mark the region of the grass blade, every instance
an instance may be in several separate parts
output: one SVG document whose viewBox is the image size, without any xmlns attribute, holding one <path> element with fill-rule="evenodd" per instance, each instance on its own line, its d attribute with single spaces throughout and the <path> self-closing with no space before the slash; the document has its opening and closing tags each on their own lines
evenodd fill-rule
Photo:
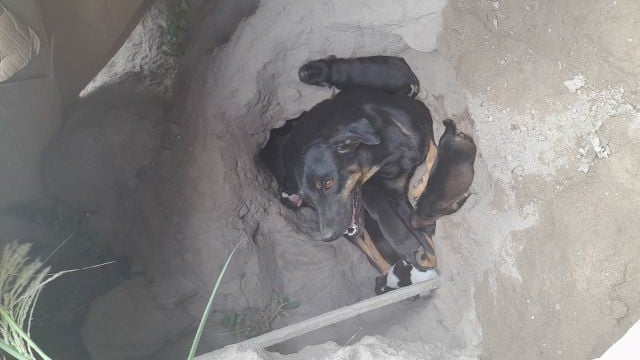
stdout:
<svg viewBox="0 0 640 360">
<path fill-rule="evenodd" d="M 32 360 L 31 358 L 27 357 L 22 354 L 14 347 L 7 343 L 1 339 L 0 340 L 0 350 L 2 350 L 11 356 L 18 360 Z"/>
<path fill-rule="evenodd" d="M 236 251 L 239 247 L 241 243 L 239 242 L 234 248 L 227 258 L 225 263 L 217 279 L 206 307 L 202 316 L 193 342 L 188 356 L 187 360 L 193 360 L 202 335 L 203 330 L 210 312 L 213 301 L 230 261 Z"/>
<path fill-rule="evenodd" d="M 1 306 L 0 308 L 0 316 L 16 333 L 20 335 L 29 346 L 34 350 L 45 360 L 51 360 L 33 341 L 22 329 Z"/>
</svg>

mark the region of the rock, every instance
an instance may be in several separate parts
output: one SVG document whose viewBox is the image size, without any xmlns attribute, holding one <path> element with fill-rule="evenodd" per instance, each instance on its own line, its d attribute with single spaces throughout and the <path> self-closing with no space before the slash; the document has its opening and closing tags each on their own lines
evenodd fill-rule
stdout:
<svg viewBox="0 0 640 360">
<path fill-rule="evenodd" d="M 92 359 L 97 360 L 120 360 L 135 359 L 148 355 L 161 348 L 166 342 L 175 338 L 190 327 L 194 320 L 184 308 L 180 307 L 169 308 L 161 306 L 152 296 L 148 282 L 142 277 L 138 277 L 124 283 L 106 294 L 95 300 L 91 305 L 82 330 L 83 339 Z"/>
</svg>

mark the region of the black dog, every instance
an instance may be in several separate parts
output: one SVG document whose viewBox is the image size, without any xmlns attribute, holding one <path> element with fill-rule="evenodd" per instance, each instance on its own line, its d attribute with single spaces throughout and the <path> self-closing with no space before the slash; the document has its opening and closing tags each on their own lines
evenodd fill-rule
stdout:
<svg viewBox="0 0 640 360">
<path fill-rule="evenodd" d="M 427 108 L 421 103 L 402 96 L 389 96 L 394 93 L 416 95 L 419 85 L 418 80 L 402 58 L 376 57 L 356 59 L 337 59 L 333 57 L 307 64 L 301 68 L 300 75 L 302 82 L 321 84 L 326 82 L 311 78 L 336 65 L 333 69 L 343 71 L 323 74 L 325 80 L 338 79 L 335 83 L 325 83 L 345 90 L 332 99 L 323 101 L 297 118 L 287 122 L 284 128 L 272 130 L 270 139 L 260 155 L 279 182 L 283 202 L 293 208 L 301 207 L 303 202 L 315 208 L 319 216 L 323 241 L 330 241 L 343 235 L 362 250 L 371 262 L 383 275 L 376 279 L 378 293 L 434 277 L 435 270 L 422 271 L 436 266 L 432 237 L 435 226 L 425 231 L 417 231 L 411 228 L 409 221 L 412 210 L 407 201 L 408 181 L 418 163 L 429 154 L 428 165 L 435 159 L 435 150 L 431 117 Z M 401 79 L 402 86 L 393 82 L 398 79 L 384 80 L 390 73 Z M 415 254 L 418 248 L 424 256 L 416 262 Z"/>
<path fill-rule="evenodd" d="M 353 58 L 337 58 L 333 55 L 326 58 L 308 62 L 299 69 L 299 78 L 303 83 L 320 86 L 335 87 L 342 90 L 353 87 L 365 87 L 382 90 L 391 94 L 399 94 L 415 97 L 419 91 L 420 87 L 419 80 L 403 58 L 387 56 L 376 56 Z"/>
<path fill-rule="evenodd" d="M 390 95 L 378 90 L 366 88 L 349 88 L 337 94 L 334 98 L 324 101 L 309 111 L 303 126 L 296 126 L 289 135 L 289 139 L 303 145 L 294 166 L 295 181 L 299 188 L 298 195 L 318 212 L 321 229 L 321 238 L 325 241 L 333 241 L 344 234 L 355 236 L 362 232 L 363 208 L 361 186 L 370 179 L 393 198 L 406 199 L 409 179 L 418 164 L 424 160 L 428 149 L 428 143 L 433 137 L 431 116 L 427 108 L 420 102 L 403 95 Z"/>
<path fill-rule="evenodd" d="M 457 131 L 455 123 L 451 120 L 444 120 L 445 131 L 440 140 L 438 147 L 438 152 L 435 164 L 431 171 L 427 187 L 417 202 L 416 210 L 411 216 L 411 223 L 414 229 L 424 229 L 435 226 L 436 220 L 441 216 L 451 214 L 458 210 L 466 201 L 470 195 L 468 191 L 472 183 L 474 175 L 474 165 L 476 154 L 476 146 L 472 138 L 463 133 Z"/>
</svg>

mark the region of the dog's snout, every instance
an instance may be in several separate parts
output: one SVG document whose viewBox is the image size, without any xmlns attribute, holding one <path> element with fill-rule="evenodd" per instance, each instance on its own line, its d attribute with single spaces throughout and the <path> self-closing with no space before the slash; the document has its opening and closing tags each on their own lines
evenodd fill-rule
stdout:
<svg viewBox="0 0 640 360">
<path fill-rule="evenodd" d="M 335 230 L 328 228 L 324 228 L 326 229 L 321 229 L 321 237 L 322 241 L 327 242 L 329 242 L 335 240 L 337 236 Z"/>
<path fill-rule="evenodd" d="M 329 242 L 334 240 L 339 237 L 336 232 L 337 231 L 330 226 L 327 226 L 320 218 L 319 228 L 320 226 L 320 239 L 324 242 Z"/>
</svg>

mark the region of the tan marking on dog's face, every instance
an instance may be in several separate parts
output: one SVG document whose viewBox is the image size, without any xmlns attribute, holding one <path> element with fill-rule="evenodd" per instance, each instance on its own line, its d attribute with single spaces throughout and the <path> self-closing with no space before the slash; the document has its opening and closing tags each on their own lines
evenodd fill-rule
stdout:
<svg viewBox="0 0 640 360">
<path fill-rule="evenodd" d="M 361 178 L 362 173 L 358 171 L 357 172 L 353 172 L 347 179 L 339 195 L 340 198 L 344 201 L 349 200 L 349 198 L 348 198 L 351 194 L 353 190 L 358 184 Z M 352 170 L 348 168 L 347 168 L 347 170 Z"/>
<path fill-rule="evenodd" d="M 340 197 L 342 200 L 346 200 L 356 186 L 364 183 L 380 169 L 380 166 L 374 166 L 363 172 L 361 168 L 354 164 L 349 166 L 345 170 L 351 173 L 340 193 Z"/>
<path fill-rule="evenodd" d="M 413 188 L 409 192 L 410 199 L 416 202 L 425 190 L 427 187 L 430 174 L 434 164 L 437 157 L 437 148 L 433 140 L 430 140 L 427 155 L 425 159 L 425 170 L 421 178 Z"/>
<path fill-rule="evenodd" d="M 355 241 L 356 246 L 369 258 L 376 268 L 381 274 L 385 274 L 390 270 L 391 266 L 384 258 L 375 245 L 372 241 L 369 235 L 366 230 L 365 230 L 361 236 Z"/>
<path fill-rule="evenodd" d="M 362 183 L 366 182 L 370 178 L 380 169 L 380 166 L 373 166 L 363 173 L 362 179 Z"/>
</svg>

